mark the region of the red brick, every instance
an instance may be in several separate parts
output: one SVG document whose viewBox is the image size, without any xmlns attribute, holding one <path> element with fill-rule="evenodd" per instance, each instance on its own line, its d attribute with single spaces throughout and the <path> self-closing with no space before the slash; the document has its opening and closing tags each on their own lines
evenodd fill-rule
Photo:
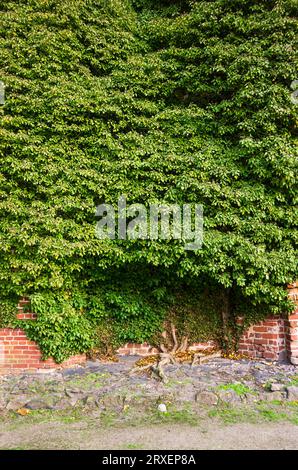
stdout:
<svg viewBox="0 0 298 470">
<path fill-rule="evenodd" d="M 263 336 L 263 338 L 268 339 L 276 339 L 277 337 L 277 335 L 273 333 L 264 333 Z"/>
<path fill-rule="evenodd" d="M 268 330 L 268 328 L 264 326 L 253 326 L 253 331 L 260 333 L 267 332 Z"/>
</svg>

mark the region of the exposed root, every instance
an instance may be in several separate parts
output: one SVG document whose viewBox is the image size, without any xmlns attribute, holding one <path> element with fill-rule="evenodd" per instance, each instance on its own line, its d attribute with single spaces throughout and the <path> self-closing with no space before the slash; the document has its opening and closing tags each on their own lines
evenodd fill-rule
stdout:
<svg viewBox="0 0 298 470">
<path fill-rule="evenodd" d="M 135 368 L 130 371 L 129 374 L 133 374 L 131 373 L 138 371 L 136 372 L 141 372 L 148 371 L 152 369 L 152 367 L 155 367 L 151 364 L 147 364 L 149 365 L 139 366 L 138 366 L 136 370 Z"/>
<path fill-rule="evenodd" d="M 177 350 L 177 352 L 183 352 L 187 351 L 188 347 L 188 336 L 183 336 L 181 342 L 181 344 Z"/>
<path fill-rule="evenodd" d="M 171 323 L 171 331 L 173 343 L 173 348 L 171 350 L 171 354 L 174 354 L 176 352 L 179 347 L 176 335 L 176 329 L 173 323 Z"/>
<path fill-rule="evenodd" d="M 151 374 L 159 380 L 166 383 L 168 379 L 167 378 L 164 369 L 165 366 L 171 364 L 176 365 L 179 363 L 190 363 L 192 367 L 197 364 L 200 364 L 212 358 L 221 357 L 221 351 L 215 350 L 216 349 L 202 351 L 197 353 L 188 349 L 188 336 L 183 336 L 180 344 L 178 343 L 175 326 L 171 322 L 170 326 L 171 340 L 171 347 L 167 347 L 164 343 L 169 343 L 168 332 L 164 331 L 162 335 L 164 342 L 159 345 L 160 354 L 158 354 L 149 356 L 139 359 L 129 373 L 130 375 L 132 374 L 146 372 Z"/>
</svg>

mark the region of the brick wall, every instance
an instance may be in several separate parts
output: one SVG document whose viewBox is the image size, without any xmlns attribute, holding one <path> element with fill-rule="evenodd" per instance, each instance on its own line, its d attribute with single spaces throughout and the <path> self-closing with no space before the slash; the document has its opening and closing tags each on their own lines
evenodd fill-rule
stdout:
<svg viewBox="0 0 298 470">
<path fill-rule="evenodd" d="M 283 360 L 287 358 L 286 347 L 286 335 L 285 330 L 286 326 L 285 324 L 286 320 L 279 318 L 269 318 L 260 323 L 252 326 L 243 334 L 239 342 L 239 353 L 247 355 L 254 358 L 263 358 L 271 360 Z"/>
<path fill-rule="evenodd" d="M 293 312 L 288 318 L 286 322 L 286 343 L 287 353 L 288 357 L 292 364 L 298 365 L 298 281 L 288 286 L 289 297 L 291 298 L 294 303 L 295 307 Z"/>
<path fill-rule="evenodd" d="M 254 357 L 261 357 L 272 360 L 281 360 L 288 359 L 293 365 L 298 365 L 298 282 L 288 285 L 288 293 L 289 297 L 294 303 L 294 311 L 286 318 L 269 318 L 257 325 L 250 327 L 242 336 L 239 343 L 239 352 Z"/>
<path fill-rule="evenodd" d="M 56 364 L 52 358 L 42 362 L 40 349 L 38 347 L 35 342 L 29 340 L 22 329 L 2 328 L 4 329 L 0 329 L 0 374 L 20 371 L 24 370 L 49 369 L 70 366 L 70 365 L 83 363 L 86 359 L 86 355 L 78 355 L 70 358 L 61 364 Z M 17 308 L 17 318 L 21 320 L 28 321 L 36 319 L 36 315 L 32 313 L 28 313 L 23 311 L 24 306 L 30 302 L 23 298 L 20 302 Z"/>
<path fill-rule="evenodd" d="M 61 364 L 56 364 L 51 358 L 43 362 L 41 358 L 41 352 L 36 344 L 28 339 L 22 329 L 11 329 L 8 328 L 4 329 L 0 329 L 0 373 L 12 372 L 19 370 L 28 370 L 45 369 L 63 367 L 84 362 L 86 359 L 85 355 L 74 356 Z"/>
<path fill-rule="evenodd" d="M 290 298 L 294 301 L 295 309 L 291 315 L 286 319 L 282 318 L 269 318 L 258 324 L 250 327 L 242 336 L 239 343 L 239 352 L 254 358 L 263 358 L 271 360 L 283 360 L 287 358 L 294 364 L 298 365 L 298 284 L 296 283 L 288 286 L 289 294 Z M 37 345 L 26 337 L 25 332 L 21 329 L 15 329 L 5 328 L 0 330 L 0 374 L 25 370 L 48 369 L 70 366 L 76 364 L 83 364 L 86 360 L 86 355 L 81 355 L 73 356 L 61 364 L 56 364 L 52 358 L 42 362 L 41 353 Z M 146 355 L 158 352 L 147 344 L 135 344 L 129 343 L 118 349 L 118 354 L 123 355 Z M 26 321 L 35 321 L 36 315 L 32 313 L 24 312 L 24 306 L 30 302 L 26 299 L 22 298 L 17 309 L 17 318 Z M 195 343 L 189 348 L 198 351 L 214 347 L 214 343 L 210 341 L 205 343 Z"/>
</svg>

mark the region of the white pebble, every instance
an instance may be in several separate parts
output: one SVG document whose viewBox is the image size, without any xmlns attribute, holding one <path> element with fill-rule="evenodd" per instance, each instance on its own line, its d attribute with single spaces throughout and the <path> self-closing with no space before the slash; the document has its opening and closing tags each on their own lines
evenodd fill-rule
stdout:
<svg viewBox="0 0 298 470">
<path fill-rule="evenodd" d="M 158 407 L 158 411 L 161 412 L 167 412 L 167 408 L 165 404 L 159 404 Z"/>
</svg>

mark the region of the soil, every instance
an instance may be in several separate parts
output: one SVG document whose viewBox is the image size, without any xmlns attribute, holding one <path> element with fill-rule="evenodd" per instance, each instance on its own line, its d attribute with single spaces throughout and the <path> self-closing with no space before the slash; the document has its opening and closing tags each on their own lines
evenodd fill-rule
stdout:
<svg viewBox="0 0 298 470">
<path fill-rule="evenodd" d="M 288 423 L 279 423 L 257 424 L 244 423 L 225 426 L 221 425 L 215 426 L 213 420 L 205 421 L 200 427 L 185 425 L 173 425 L 169 426 L 161 425 L 134 427 L 114 427 L 107 429 L 103 429 L 99 426 L 91 429 L 82 422 L 74 424 L 68 424 L 56 422 L 39 424 L 23 424 L 17 429 L 6 429 L 0 426 L 0 449 L 72 449 L 76 450 L 85 449 L 142 449 L 149 450 L 188 449 L 192 450 L 211 449 L 297 449 L 298 435 L 298 427 Z"/>
</svg>

